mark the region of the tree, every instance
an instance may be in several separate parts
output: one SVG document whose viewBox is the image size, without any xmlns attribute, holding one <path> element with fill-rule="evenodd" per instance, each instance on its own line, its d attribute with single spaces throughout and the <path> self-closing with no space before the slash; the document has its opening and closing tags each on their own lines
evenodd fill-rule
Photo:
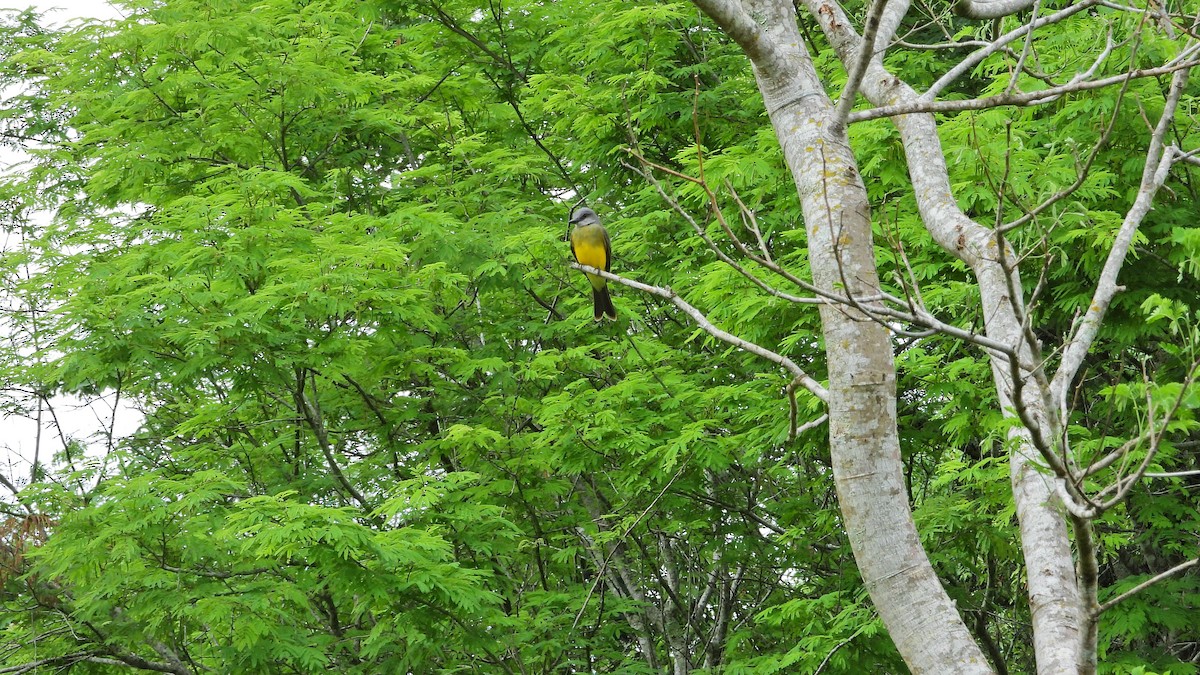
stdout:
<svg viewBox="0 0 1200 675">
<path fill-rule="evenodd" d="M 3 359 L 8 410 L 36 418 L 59 392 L 133 400 L 146 416 L 137 434 L 90 443 L 63 432 L 61 453 L 5 477 L 3 648 L 13 668 L 178 672 L 618 672 L 959 672 L 1189 667 L 1195 656 L 1195 527 L 1196 287 L 1200 242 L 1193 234 L 1194 20 L 1155 6 L 1139 12 L 1095 3 L 1018 10 L 965 6 L 988 24 L 891 3 L 854 5 L 712 2 L 690 4 L 522 3 L 171 2 L 127 6 L 127 19 L 46 32 L 30 14 L 12 16 L 5 27 L 6 137 L 35 156 L 3 185 L 8 221 L 20 243 L 4 254 L 10 342 Z M 577 197 L 585 195 L 613 233 L 619 322 L 593 327 L 585 283 L 566 263 L 565 218 Z"/>
<path fill-rule="evenodd" d="M 1013 486 L 1026 563 L 1037 664 L 1040 672 L 1095 672 L 1099 567 L 1092 521 L 1121 501 L 1155 459 L 1160 438 L 1192 392 L 1199 361 L 1189 365 L 1172 403 L 1147 402 L 1145 429 L 1107 457 L 1089 462 L 1071 455 L 1069 392 L 1117 291 L 1117 279 L 1137 229 L 1173 164 L 1191 153 L 1166 144 L 1198 45 L 1190 36 L 1180 39 L 1162 65 L 1145 69 L 1134 63 L 1123 73 L 1103 79 L 1094 75 L 1107 61 L 1120 19 L 1110 21 L 1110 37 L 1091 67 L 1060 86 L 1048 77 L 1028 94 L 1018 89 L 1036 27 L 1077 13 L 1085 4 L 1069 7 L 990 42 L 981 51 L 992 51 L 1025 34 L 1025 51 L 1013 67 L 1014 76 L 1000 95 L 937 106 L 935 96 L 978 60 L 970 56 L 922 95 L 883 66 L 882 52 L 907 14 L 908 3 L 875 3 L 868 11 L 861 37 L 840 6 L 817 2 L 806 5 L 849 75 L 836 104 L 827 96 L 804 44 L 791 3 L 697 2 L 749 55 L 770 116 L 803 201 L 815 289 L 825 295 L 841 294 L 842 308 L 827 308 L 823 320 L 830 371 L 831 443 L 841 502 L 858 564 L 875 603 L 910 668 L 920 673 L 989 668 L 936 579 L 901 506 L 887 499 L 897 494 L 902 471 L 889 408 L 895 397 L 886 321 L 899 318 L 916 326 L 966 338 L 988 350 L 1001 408 L 1020 422 L 1009 433 Z M 1003 175 L 993 228 L 976 223 L 955 201 L 933 112 L 1046 101 L 1093 87 L 1127 84 L 1143 70 L 1170 77 L 1162 108 L 1149 139 L 1146 163 L 1135 199 L 1117 232 L 1091 301 L 1069 333 L 1057 338 L 1058 369 L 1051 372 L 1020 277 L 1021 259 L 1028 255 L 1009 244 L 1010 232 L 1032 221 L 1087 180 L 1093 152 L 1072 184 L 1005 223 Z M 893 119 L 904 147 L 921 220 L 935 242 L 970 267 L 980 290 L 985 340 L 930 316 L 914 286 L 902 297 L 882 295 L 872 258 L 868 200 L 844 132 L 857 92 L 879 107 L 871 113 Z M 1084 482 L 1120 457 L 1123 467 L 1111 484 L 1093 494 Z M 1137 470 L 1126 472 L 1132 448 L 1145 443 Z M 1072 560 L 1068 523 L 1078 548 L 1078 576 Z M 888 299 L 904 309 L 899 317 L 885 308 Z M 871 428 L 863 420 L 885 420 L 885 429 Z M 1164 14 L 1164 38 L 1176 35 Z M 1125 30 L 1131 35 L 1142 23 L 1134 17 Z M 865 438 L 855 436 L 853 427 L 874 432 Z M 861 488 L 868 476 L 877 488 Z"/>
</svg>

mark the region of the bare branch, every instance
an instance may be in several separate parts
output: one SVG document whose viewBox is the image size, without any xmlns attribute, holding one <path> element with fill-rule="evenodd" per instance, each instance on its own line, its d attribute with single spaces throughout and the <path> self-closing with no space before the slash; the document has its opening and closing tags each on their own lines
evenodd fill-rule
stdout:
<svg viewBox="0 0 1200 675">
<path fill-rule="evenodd" d="M 829 663 L 835 653 L 843 647 L 847 645 L 857 637 L 865 630 L 865 626 L 861 627 L 848 637 L 837 644 L 830 650 L 814 672 L 814 675 L 819 675 Z"/>
<path fill-rule="evenodd" d="M 1003 35 L 967 57 L 940 78 L 921 96 L 922 100 L 931 101 L 952 82 L 968 72 L 990 55 L 1004 48 L 1010 43 L 1043 26 L 1061 21 L 1100 2 L 1100 0 L 1084 0 L 1084 1 L 1037 20 L 1028 23 Z"/>
<path fill-rule="evenodd" d="M 306 373 L 298 370 L 296 388 L 293 393 L 296 402 L 306 422 L 316 438 L 328 465 L 336 480 L 361 507 L 368 512 L 372 511 L 370 504 L 367 500 L 346 477 L 337 463 L 320 408 L 306 395 Z M 312 386 L 315 395 L 315 373 L 312 373 Z"/>
<path fill-rule="evenodd" d="M 1015 351 L 1024 343 L 1021 324 L 1009 309 L 1007 272 L 998 264 L 995 253 L 998 242 L 993 229 L 983 227 L 965 214 L 951 190 L 948 169 L 933 115 L 917 114 L 891 118 L 900 133 L 921 220 L 938 245 L 970 266 L 979 285 L 985 330 L 990 339 L 1006 345 L 1004 352 L 992 353 L 991 365 L 1004 414 L 1012 415 L 1014 389 L 1022 384 L 1021 361 L 1026 359 L 1028 368 L 1042 368 L 1027 355 Z M 1061 464 L 1053 452 L 1030 441 L 1031 429 L 1014 428 L 1010 433 L 1014 441 L 1010 459 L 1010 473 L 1028 575 L 1028 591 L 1038 665 L 1045 672 L 1072 672 L 1079 654 L 1079 597 L 1068 532 L 1054 490 L 1059 481 L 1049 480 L 1035 464 L 1035 456 Z M 877 62 L 872 64 L 862 86 L 863 95 L 874 105 L 924 104 L 910 86 Z M 836 3 L 803 0 L 842 59 L 851 58 L 856 37 Z M 1096 0 L 1084 0 L 1068 14 L 1057 13 L 1034 24 L 1060 21 Z M 1024 411 L 1022 423 L 1045 413 L 1041 410 Z M 1076 507 L 1069 492 L 1063 496 L 1068 509 Z M 1030 397 L 1032 405 L 1039 407 L 1039 397 Z M 1013 354 L 1013 358 L 997 358 L 1002 353 Z M 1011 39 L 1025 34 L 1027 26 Z M 1022 289 L 1018 280 L 1010 286 Z M 975 66 L 965 65 L 963 73 Z"/>
<path fill-rule="evenodd" d="M 873 0 L 864 22 L 863 33 L 858 55 L 848 69 L 848 78 L 829 123 L 831 133 L 839 136 L 844 133 L 847 119 L 854 105 L 857 94 L 868 65 L 875 55 L 876 47 L 876 39 L 880 26 L 881 17 L 889 0 Z"/>
<path fill-rule="evenodd" d="M 1095 74 L 1111 54 L 1115 46 L 1114 37 L 1114 32 L 1112 24 L 1110 22 L 1106 38 L 1105 47 L 1093 62 L 1092 66 L 1085 71 L 1077 74 L 1071 81 L 1080 81 L 1087 80 L 1095 76 Z"/>
<path fill-rule="evenodd" d="M 623 562 L 619 552 L 620 544 L 658 503 L 661 499 L 683 473 L 688 464 L 684 461 L 655 497 L 624 530 L 618 539 L 613 542 L 606 555 L 601 560 L 599 554 L 599 544 L 591 540 L 580 527 L 579 534 L 584 540 L 597 565 L 598 574 L 583 601 L 572 625 L 572 631 L 577 627 L 590 599 L 602 578 L 607 574 L 612 580 L 612 585 L 619 590 L 623 589 L 625 594 L 641 603 L 645 601 L 637 586 L 630 581 L 626 566 Z M 594 505 L 590 503 L 585 503 L 599 529 L 606 529 Z M 653 661 L 653 649 L 644 643 L 645 656 Z M 574 265 L 578 269 L 589 271 L 596 268 Z M 612 567 L 617 567 L 617 573 L 613 574 Z"/>
<path fill-rule="evenodd" d="M 1034 4 L 1034 0 L 959 0 L 952 5 L 954 12 L 963 17 L 982 20 L 999 18 L 1020 12 Z"/>
<path fill-rule="evenodd" d="M 1163 436 L 1167 431 L 1200 373 L 1200 362 L 1193 364 L 1178 394 L 1160 422 L 1156 422 L 1153 412 L 1154 406 L 1148 386 L 1146 391 L 1147 407 L 1147 435 L 1150 442 L 1145 454 L 1137 469 L 1131 474 L 1123 476 L 1114 483 L 1101 491 L 1097 498 L 1101 497 L 1111 491 L 1115 493 L 1113 497 L 1097 506 L 1099 512 L 1107 511 L 1123 501 L 1133 486 L 1139 482 L 1156 456 Z"/>
<path fill-rule="evenodd" d="M 705 315 L 669 288 L 653 286 L 622 277 L 603 270 L 576 263 L 569 263 L 570 267 L 668 300 L 685 313 L 689 315 L 700 328 L 714 337 L 738 348 L 761 357 L 786 369 L 811 393 L 822 401 L 828 401 L 828 391 L 818 382 L 806 374 L 800 367 L 787 357 L 731 334 L 717 327 L 709 321 Z"/>
<path fill-rule="evenodd" d="M 1124 74 L 1092 81 L 1072 82 L 1038 91 L 999 95 L 973 99 L 940 101 L 920 100 L 870 109 L 853 113 L 849 117 L 850 124 L 873 119 L 918 113 L 959 112 L 971 110 L 981 110 L 1004 106 L 1015 106 L 1019 107 L 1039 105 L 1049 102 L 1069 93 L 1099 89 L 1119 84 L 1129 79 L 1138 79 L 1185 71 L 1200 64 L 1200 60 L 1188 60 L 1157 67 L 1133 70 Z"/>
<path fill-rule="evenodd" d="M 161 564 L 160 568 L 171 573 L 192 575 L 209 578 L 226 579 L 244 576 L 256 576 L 268 573 L 277 572 L 278 570 L 267 567 L 262 567 L 240 572 L 231 572 L 213 571 L 201 569 L 187 569 Z"/>
<path fill-rule="evenodd" d="M 734 199 L 744 219 L 744 224 L 754 235 L 760 251 L 764 260 L 773 263 L 772 257 L 769 248 L 763 238 L 754 212 L 748 208 L 730 182 L 727 178 L 725 184 L 726 188 Z"/>
<path fill-rule="evenodd" d="M 738 44 L 759 69 L 770 70 L 786 67 L 778 50 L 757 21 L 746 12 L 738 0 L 694 0 L 694 4 Z"/>
<path fill-rule="evenodd" d="M 904 18 L 908 13 L 911 5 L 911 0 L 890 0 L 885 11 L 881 11 L 880 25 L 877 36 L 874 40 L 874 58 L 881 60 L 887 49 L 895 43 L 894 38 Z"/>
<path fill-rule="evenodd" d="M 1176 161 L 1180 161 L 1197 166 L 1200 166 L 1200 156 L 1196 156 L 1200 153 L 1200 148 L 1185 153 L 1177 149 L 1173 150 L 1176 154 Z"/>
<path fill-rule="evenodd" d="M 644 177 L 653 184 L 667 203 L 686 220 L 721 260 L 771 295 L 794 302 L 814 304 L 833 304 L 854 307 L 865 313 L 870 319 L 885 324 L 892 332 L 905 333 L 895 322 L 914 324 L 975 344 L 994 353 L 1010 356 L 1014 354 L 1012 346 L 955 326 L 939 319 L 923 307 L 911 306 L 908 312 L 877 304 L 881 300 L 901 306 L 910 306 L 902 300 L 885 293 L 870 297 L 843 296 L 818 288 L 814 285 L 797 277 L 767 257 L 766 248 L 758 237 L 764 256 L 757 255 L 748 249 L 732 231 L 719 208 L 715 196 L 703 180 L 689 176 L 649 161 L 633 150 L 627 151 L 645 165 L 698 185 L 705 191 L 718 222 L 741 254 L 798 286 L 815 294 L 818 298 L 803 298 L 779 291 L 747 270 L 721 250 L 689 213 L 676 200 L 672 198 L 651 174 L 627 164 L 623 164 Z"/>
<path fill-rule="evenodd" d="M 822 415 L 802 425 L 794 426 L 794 430 L 793 437 L 807 431 L 817 427 L 828 421 L 828 414 L 822 414 Z"/>
<path fill-rule="evenodd" d="M 1092 300 L 1063 351 L 1062 360 L 1052 382 L 1052 394 L 1059 410 L 1064 409 L 1067 392 L 1098 333 L 1112 299 L 1121 288 L 1116 282 L 1135 234 L 1150 209 L 1156 192 L 1165 182 L 1175 153 L 1164 151 L 1164 139 L 1171 124 L 1179 101 L 1188 81 L 1188 69 L 1179 69 L 1173 76 L 1162 114 L 1151 138 L 1141 184 L 1136 198 L 1122 223 L 1101 273 Z"/>
<path fill-rule="evenodd" d="M 1025 42 L 1022 50 L 1013 69 L 1009 84 L 1006 88 L 1005 93 L 1011 93 L 1016 91 L 1020 73 L 1024 70 L 1024 65 L 1032 48 L 1034 30 L 1030 29 L 1026 34 Z M 989 0 L 961 0 L 956 4 L 956 8 L 965 3 L 977 7 L 982 4 L 1001 4 L 993 3 Z M 1032 0 L 1033 14 L 1036 18 L 1041 6 L 1040 0 Z M 1019 9 L 1029 6 L 1029 0 L 1016 0 L 1018 4 L 1025 5 Z M 1001 0 L 1001 3 L 1010 1 L 1012 0 Z"/>
<path fill-rule="evenodd" d="M 992 45 L 992 41 L 978 40 L 948 41 L 937 43 L 928 43 L 928 44 L 909 42 L 905 40 L 897 40 L 894 44 L 908 49 L 919 50 L 944 50 L 961 49 L 971 47 L 988 47 Z"/>
<path fill-rule="evenodd" d="M 1081 634 L 1078 673 L 1096 673 L 1098 621 L 1099 564 L 1093 522 L 1091 518 L 1082 518 L 1073 514 L 1070 519 L 1078 550 L 1077 577 L 1081 603 Z"/>
<path fill-rule="evenodd" d="M 59 665 L 69 665 L 81 661 L 90 660 L 91 654 L 87 652 L 78 652 L 76 653 L 39 659 L 22 664 L 11 666 L 0 667 L 0 674 L 19 674 L 33 671 L 42 666 Z M 125 664 L 117 662 L 121 665 Z"/>
<path fill-rule="evenodd" d="M 1155 584 L 1199 564 L 1200 564 L 1200 556 L 1175 566 L 1151 578 L 1129 590 L 1106 602 L 1098 607 L 1095 614 L 1100 614 L 1121 602 Z"/>
<path fill-rule="evenodd" d="M 1167 472 L 1147 472 L 1143 475 L 1148 478 L 1170 478 L 1187 477 L 1200 476 L 1200 470 L 1187 470 L 1189 471 Z"/>
<path fill-rule="evenodd" d="M 745 268 L 718 247 L 715 242 L 678 201 L 671 196 L 657 179 L 649 172 L 622 161 L 623 166 L 637 173 L 654 186 L 666 203 L 690 224 L 697 234 L 719 258 L 723 262 L 770 295 L 795 303 L 819 304 L 823 301 L 819 298 L 808 298 L 794 295 L 778 290 Z M 693 178 L 649 161 L 633 150 L 628 151 L 645 165 L 701 186 L 708 194 L 710 203 L 734 245 L 742 254 L 808 291 L 819 293 L 818 289 L 813 285 L 788 273 L 782 268 L 752 254 L 732 232 L 717 207 L 715 196 L 701 180 Z"/>
<path fill-rule="evenodd" d="M 1112 465 L 1115 461 L 1124 457 L 1135 447 L 1147 438 L 1147 433 L 1143 432 L 1137 436 L 1128 440 L 1120 446 L 1103 457 L 1090 463 L 1083 471 L 1080 475 L 1080 479 L 1088 477 L 1096 474 Z"/>
<path fill-rule="evenodd" d="M 1072 194 L 1085 183 L 1091 168 L 1101 149 L 1106 146 L 1117 121 L 1122 104 L 1129 85 L 1128 80 L 1118 92 L 1108 124 L 1095 144 L 1082 166 L 1077 167 L 1077 178 L 1073 184 L 1057 192 L 1038 205 L 1026 212 L 1023 216 L 1003 225 L 998 228 L 1001 233 L 1006 233 L 1031 221 L 1042 212 L 1054 204 Z M 1111 31 L 1110 29 L 1108 45 L 1105 49 L 1111 48 Z"/>
</svg>

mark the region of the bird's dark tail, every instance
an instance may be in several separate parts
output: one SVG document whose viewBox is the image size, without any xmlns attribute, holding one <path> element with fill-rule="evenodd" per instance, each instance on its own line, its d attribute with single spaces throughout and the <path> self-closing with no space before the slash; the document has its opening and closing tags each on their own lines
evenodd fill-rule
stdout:
<svg viewBox="0 0 1200 675">
<path fill-rule="evenodd" d="M 611 319 L 616 319 L 617 315 L 608 290 L 607 286 L 596 289 L 593 286 L 594 320 L 599 321 L 605 316 Z"/>
</svg>

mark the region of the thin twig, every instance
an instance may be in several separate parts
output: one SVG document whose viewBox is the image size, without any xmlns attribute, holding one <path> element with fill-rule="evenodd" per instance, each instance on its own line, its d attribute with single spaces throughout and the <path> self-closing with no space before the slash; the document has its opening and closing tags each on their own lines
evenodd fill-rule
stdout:
<svg viewBox="0 0 1200 675">
<path fill-rule="evenodd" d="M 814 671 L 813 675 L 819 675 L 829 663 L 834 654 L 839 650 L 861 634 L 865 630 L 866 626 L 862 626 L 851 635 L 837 644 L 830 650 L 816 670 Z"/>
</svg>

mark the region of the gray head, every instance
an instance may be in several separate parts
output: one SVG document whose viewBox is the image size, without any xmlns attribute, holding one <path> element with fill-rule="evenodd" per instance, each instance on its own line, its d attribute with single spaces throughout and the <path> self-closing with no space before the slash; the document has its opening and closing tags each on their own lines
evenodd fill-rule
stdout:
<svg viewBox="0 0 1200 675">
<path fill-rule="evenodd" d="M 591 208 L 583 207 L 575 211 L 572 215 L 569 222 L 576 225 L 599 224 L 599 219 L 596 213 Z"/>
</svg>

